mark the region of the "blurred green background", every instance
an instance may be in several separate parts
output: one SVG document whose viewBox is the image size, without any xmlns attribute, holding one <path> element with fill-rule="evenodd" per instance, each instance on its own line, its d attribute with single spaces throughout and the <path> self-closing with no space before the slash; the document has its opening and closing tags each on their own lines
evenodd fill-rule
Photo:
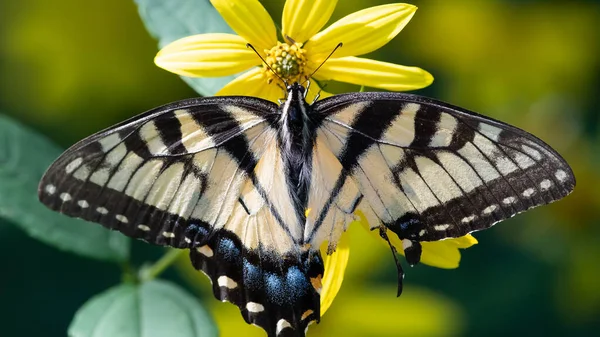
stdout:
<svg viewBox="0 0 600 337">
<path fill-rule="evenodd" d="M 515 217 L 490 230 L 474 234 L 481 243 L 463 252 L 460 269 L 442 270 L 421 265 L 407 270 L 404 295 L 395 298 L 396 273 L 388 248 L 358 229 L 351 230 L 352 247 L 348 272 L 340 294 L 319 325 L 310 329 L 309 336 L 522 336 L 597 336 L 600 329 L 600 134 L 600 1 L 519 1 L 515 0 L 459 1 L 430 0 L 410 2 L 420 7 L 412 21 L 391 43 L 368 57 L 406 65 L 417 65 L 431 72 L 436 79 L 432 86 L 418 92 L 514 124 L 540 137 L 560 152 L 573 167 L 578 183 L 574 193 L 562 201 Z M 65 148 L 85 136 L 160 104 L 197 95 L 178 78 L 152 65 L 157 43 L 147 33 L 132 0 L 81 1 L 77 0 L 1 0 L 0 5 L 0 110 L 54 140 Z M 119 266 L 62 252 L 28 237 L 14 226 L 0 220 L 0 336 L 64 336 L 75 311 L 90 297 L 116 284 L 122 278 Z M 212 312 L 224 336 L 246 335 L 261 336 L 263 331 L 245 324 L 236 307 L 216 301 L 210 293 L 208 280 L 182 260 L 163 276 L 189 289 Z M 136 242 L 133 247 L 134 265 L 154 260 L 163 254 L 163 249 Z M 344 0 L 339 4 L 332 20 L 366 7 L 390 1 Z M 262 1 L 278 23 L 283 1 Z"/>
</svg>

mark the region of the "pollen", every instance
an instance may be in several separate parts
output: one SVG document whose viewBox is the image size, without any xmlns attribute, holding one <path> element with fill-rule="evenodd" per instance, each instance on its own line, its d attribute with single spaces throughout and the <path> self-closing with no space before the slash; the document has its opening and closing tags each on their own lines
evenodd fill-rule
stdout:
<svg viewBox="0 0 600 337">
<path fill-rule="evenodd" d="M 303 44 L 296 42 L 290 45 L 290 44 L 278 42 L 278 44 L 269 50 L 265 50 L 266 56 L 265 60 L 271 69 L 267 67 L 263 67 L 264 74 L 267 79 L 267 83 L 270 84 L 278 76 L 291 83 L 300 81 L 302 76 L 306 76 L 305 72 L 307 60 L 306 55 L 306 51 L 302 48 Z M 273 71 L 277 74 L 276 76 Z"/>
</svg>

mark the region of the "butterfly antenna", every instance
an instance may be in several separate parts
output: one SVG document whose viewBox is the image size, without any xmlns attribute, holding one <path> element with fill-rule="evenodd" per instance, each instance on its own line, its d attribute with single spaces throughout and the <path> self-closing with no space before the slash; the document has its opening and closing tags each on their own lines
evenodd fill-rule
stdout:
<svg viewBox="0 0 600 337">
<path fill-rule="evenodd" d="M 323 62 L 310 74 L 302 84 L 306 83 L 323 65 L 334 53 L 337 49 L 343 46 L 343 44 L 341 41 L 331 52 Z"/>
<path fill-rule="evenodd" d="M 255 48 L 254 46 L 249 43 L 247 43 L 247 47 L 252 49 L 261 60 L 272 73 L 279 79 L 283 82 L 286 88 L 287 88 L 288 85 L 286 80 L 285 80 L 280 76 L 276 73 Z"/>
</svg>

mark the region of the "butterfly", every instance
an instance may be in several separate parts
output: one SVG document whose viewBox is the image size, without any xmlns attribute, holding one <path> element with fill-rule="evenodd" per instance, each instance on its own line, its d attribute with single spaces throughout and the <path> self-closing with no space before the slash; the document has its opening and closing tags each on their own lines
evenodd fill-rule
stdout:
<svg viewBox="0 0 600 337">
<path fill-rule="evenodd" d="M 326 242 L 328 254 L 334 251 L 339 238 L 360 211 L 385 240 L 390 230 L 401 239 L 408 263 L 419 263 L 422 242 L 459 237 L 486 228 L 526 210 L 558 200 L 571 192 L 576 184 L 572 171 L 563 158 L 543 141 L 518 128 L 442 102 L 415 95 L 388 92 L 339 94 L 310 104 L 305 101 L 306 88 L 298 83 L 287 86 L 287 97 L 280 105 L 257 98 L 241 96 L 194 98 L 161 106 L 93 135 L 73 145 L 52 164 L 39 184 L 39 199 L 51 209 L 93 222 L 154 244 L 189 250 L 192 265 L 210 277 L 215 298 L 237 304 L 246 322 L 260 326 L 271 336 L 291 335 L 303 337 L 309 324 L 320 319 L 319 296 L 324 268 L 319 248 Z"/>
</svg>

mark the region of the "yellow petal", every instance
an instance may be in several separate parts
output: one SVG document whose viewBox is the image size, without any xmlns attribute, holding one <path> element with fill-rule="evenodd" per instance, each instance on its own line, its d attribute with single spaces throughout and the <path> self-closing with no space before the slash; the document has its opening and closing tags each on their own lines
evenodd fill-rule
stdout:
<svg viewBox="0 0 600 337">
<path fill-rule="evenodd" d="M 311 58 L 317 62 L 322 61 L 340 42 L 344 45 L 334 53 L 334 57 L 361 55 L 373 51 L 384 45 L 397 35 L 411 19 L 417 9 L 414 5 L 402 4 L 388 4 L 365 9 L 351 14 L 334 23 L 326 29 L 312 37 L 306 45 Z"/>
<path fill-rule="evenodd" d="M 223 87 L 220 91 L 215 94 L 218 96 L 238 96 L 238 95 L 259 97 L 277 103 L 277 99 L 283 98 L 285 96 L 285 92 L 279 87 L 274 84 L 267 84 L 265 77 L 264 77 L 262 68 L 257 67 L 243 74 Z"/>
<path fill-rule="evenodd" d="M 446 240 L 430 242 L 421 242 L 422 248 L 421 263 L 440 268 L 449 269 L 453 269 L 459 266 L 461 255 L 459 248 L 468 248 L 477 243 L 477 240 L 469 234 L 462 237 L 446 239 Z M 355 214 L 359 216 L 361 225 L 369 232 L 377 237 L 382 243 L 388 245 L 385 241 L 380 238 L 378 230 L 369 230 L 370 226 L 363 213 L 357 210 Z M 388 231 L 388 237 L 393 246 L 397 248 L 398 253 L 404 255 L 401 241 L 395 233 Z"/>
<path fill-rule="evenodd" d="M 329 80 L 333 79 L 337 81 L 344 82 L 395 91 L 412 90 L 419 89 L 430 85 L 433 81 L 433 76 L 429 73 L 421 68 L 404 66 L 362 58 L 352 57 L 345 57 L 341 58 L 333 58 L 324 63 L 314 76 L 316 78 Z"/>
<path fill-rule="evenodd" d="M 275 26 L 270 16 L 263 6 L 256 0 L 210 0 L 213 5 L 232 29 L 260 52 L 265 49 L 269 49 L 276 45 L 277 39 Z"/>
<path fill-rule="evenodd" d="M 349 244 L 348 235 L 343 234 L 337 246 L 336 250 L 333 254 L 326 256 L 324 268 L 324 274 L 322 278 L 322 288 L 320 296 L 320 311 L 322 317 L 332 303 L 342 285 L 345 270 L 347 266 L 349 255 Z"/>
<path fill-rule="evenodd" d="M 469 234 L 465 236 L 457 238 L 452 238 L 439 241 L 425 242 L 421 242 L 422 248 L 421 258 L 420 262 L 427 265 L 439 268 L 448 269 L 458 268 L 461 258 L 461 254 L 458 248 L 467 248 L 477 243 L 477 240 Z M 389 237 L 391 242 L 398 250 L 400 254 L 404 255 L 401 240 L 394 234 L 390 234 Z"/>
<path fill-rule="evenodd" d="M 282 19 L 282 32 L 284 39 L 287 36 L 291 37 L 294 41 L 303 43 L 315 34 L 326 24 L 334 10 L 338 0 L 289 0 L 285 2 Z"/>
<path fill-rule="evenodd" d="M 260 60 L 253 51 L 246 47 L 246 43 L 244 39 L 236 35 L 230 34 L 214 33 L 216 34 L 203 34 L 186 37 L 175 41 L 161 49 L 155 57 L 155 64 L 160 67 L 174 73 L 185 76 L 196 77 L 217 77 L 235 74 L 250 68 L 251 67 L 260 64 Z"/>
</svg>

